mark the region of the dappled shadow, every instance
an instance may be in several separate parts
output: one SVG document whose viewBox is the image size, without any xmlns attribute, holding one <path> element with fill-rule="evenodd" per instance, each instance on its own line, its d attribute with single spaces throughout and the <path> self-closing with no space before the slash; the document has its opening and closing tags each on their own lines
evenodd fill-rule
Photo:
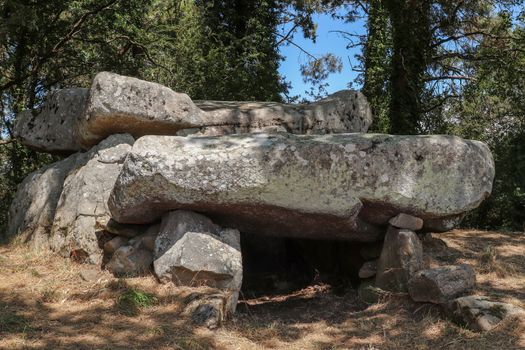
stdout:
<svg viewBox="0 0 525 350">
<path fill-rule="evenodd" d="M 181 308 L 166 298 L 157 298 L 155 306 L 133 313 L 123 312 L 118 306 L 118 297 L 127 287 L 125 282 L 109 285 L 106 296 L 88 294 L 84 296 L 80 293 L 74 294 L 67 303 L 58 306 L 56 302 L 47 303 L 3 289 L 0 290 L 0 348 L 11 349 L 21 348 L 28 349 L 212 349 L 220 349 L 209 336 L 198 335 L 191 323 L 180 316 Z M 79 303 L 88 300 L 93 302 Z"/>
<path fill-rule="evenodd" d="M 525 348 L 525 325 L 518 320 L 512 320 L 485 334 L 472 332 L 456 325 L 443 316 L 437 305 L 413 303 L 406 295 L 388 295 L 377 304 L 369 305 L 359 302 L 355 290 L 348 290 L 344 295 L 336 294 L 330 286 L 322 284 L 307 287 L 293 292 L 247 299 L 241 296 L 236 315 L 216 332 L 194 325 L 181 315 L 189 292 L 158 284 L 152 278 L 116 279 L 106 272 L 100 272 L 95 282 L 83 280 L 77 272 L 71 273 L 72 268 L 82 270 L 87 267 L 66 263 L 57 263 L 60 258 L 44 260 L 15 260 L 22 253 L 1 248 L 0 255 L 6 258 L 0 264 L 0 349 L 252 349 L 256 348 L 291 349 L 435 349 L 520 349 Z M 457 232 L 434 236 L 432 240 L 425 242 L 425 250 L 442 264 L 471 261 L 475 264 L 483 253 L 483 247 L 491 245 L 497 249 L 506 248 L 500 255 L 500 262 L 516 263 L 518 276 L 524 276 L 523 262 L 516 260 L 523 243 L 521 236 L 507 235 L 480 235 Z M 524 300 L 524 289 L 516 290 L 505 279 L 481 278 L 474 293 L 485 293 L 497 299 L 511 295 Z M 119 299 L 124 292 L 141 287 L 154 298 L 152 305 L 127 312 L 126 305 L 119 304 Z M 58 270 L 61 264 L 70 275 Z M 45 280 L 46 286 L 37 286 Z M 511 242 L 514 248 L 505 246 Z"/>
</svg>

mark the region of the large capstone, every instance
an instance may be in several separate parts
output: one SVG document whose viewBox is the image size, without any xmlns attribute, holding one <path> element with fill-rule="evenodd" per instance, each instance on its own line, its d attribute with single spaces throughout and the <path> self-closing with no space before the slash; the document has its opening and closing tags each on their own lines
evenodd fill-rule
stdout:
<svg viewBox="0 0 525 350">
<path fill-rule="evenodd" d="M 338 92 L 314 103 L 302 104 L 285 104 L 273 102 L 244 102 L 200 101 L 197 106 L 188 95 L 176 92 L 162 85 L 108 72 L 102 72 L 96 75 L 89 89 L 77 88 L 58 90 L 48 95 L 42 107 L 37 110 L 21 112 L 18 116 L 14 131 L 16 137 L 25 145 L 38 150 L 51 153 L 68 154 L 92 147 L 113 134 L 128 133 L 137 138 L 144 135 L 194 135 L 202 136 L 281 131 L 285 131 L 297 134 L 316 134 L 354 132 L 366 132 L 372 121 L 372 114 L 365 96 L 360 92 L 347 90 Z"/>
<path fill-rule="evenodd" d="M 89 147 L 99 142 L 110 135 L 117 133 L 128 133 L 136 137 L 147 135 L 173 135 L 179 130 L 203 125 L 207 125 L 206 114 L 194 104 L 188 95 L 176 92 L 162 85 L 108 72 L 101 72 L 95 76 L 89 94 L 84 113 L 78 122 L 77 131 L 80 143 L 85 147 Z"/>
<path fill-rule="evenodd" d="M 83 112 L 88 93 L 88 89 L 78 88 L 72 88 L 54 91 L 50 94 L 41 108 L 37 110 L 30 110 L 24 111 L 18 115 L 14 129 L 15 136 L 25 145 L 31 148 L 42 151 L 52 153 L 66 154 L 75 152 L 81 150 L 81 146 L 78 141 L 75 131 L 78 119 Z"/>
<path fill-rule="evenodd" d="M 323 239 L 328 238 L 367 241 L 378 240 L 384 231 L 378 229 L 399 213 L 405 213 L 436 222 L 443 218 L 448 220 L 478 206 L 491 192 L 494 170 L 493 160 L 487 145 L 451 136 L 400 136 L 373 134 L 342 134 L 307 136 L 287 134 L 245 134 L 219 137 L 144 136 L 137 141 L 125 162 L 109 200 L 109 207 L 115 220 L 122 223 L 146 223 L 155 221 L 168 210 L 186 209 L 204 213 L 223 226 L 237 228 L 240 232 Z"/>
<path fill-rule="evenodd" d="M 314 103 L 296 104 L 285 104 L 273 102 L 241 102 L 219 101 L 196 101 L 196 105 L 208 113 L 216 126 L 205 126 L 194 131 L 197 135 L 216 136 L 240 133 L 258 132 L 268 130 L 279 130 L 297 134 L 316 134 L 358 132 L 366 132 L 372 121 L 372 113 L 366 97 L 360 91 L 342 90 Z"/>
<path fill-rule="evenodd" d="M 102 264 L 101 238 L 106 232 L 106 226 L 110 219 L 110 214 L 107 205 L 108 198 L 123 164 L 124 160 L 134 141 L 133 137 L 128 134 L 119 134 L 111 136 L 89 151 L 80 155 L 74 170 L 70 172 L 65 181 L 57 206 L 50 239 L 51 248 L 65 256 L 70 256 L 89 263 Z"/>
</svg>

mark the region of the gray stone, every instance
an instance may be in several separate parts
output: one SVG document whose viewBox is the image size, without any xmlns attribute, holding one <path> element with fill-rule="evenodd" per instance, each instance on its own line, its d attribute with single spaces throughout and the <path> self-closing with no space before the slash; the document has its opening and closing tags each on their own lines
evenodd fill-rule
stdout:
<svg viewBox="0 0 525 350">
<path fill-rule="evenodd" d="M 414 231 L 422 230 L 424 224 L 423 220 L 417 217 L 403 213 L 400 213 L 394 217 L 389 220 L 389 224 L 397 228 L 406 229 Z"/>
<path fill-rule="evenodd" d="M 118 236 L 117 236 L 105 243 L 103 247 L 105 253 L 112 254 L 119 248 L 128 244 L 128 239 L 124 237 Z"/>
<path fill-rule="evenodd" d="M 216 225 L 208 218 L 203 215 L 189 211 L 181 210 L 166 213 L 162 218 L 161 224 L 157 236 L 155 243 L 155 256 L 156 258 L 161 256 L 169 250 L 175 243 L 181 239 L 186 232 L 208 232 L 214 234 L 218 234 L 220 230 L 220 227 Z"/>
<path fill-rule="evenodd" d="M 65 256 L 75 256 L 88 263 L 102 264 L 102 250 L 99 245 L 99 240 L 106 230 L 106 226 L 110 218 L 110 214 L 107 205 L 107 200 L 122 166 L 122 158 L 121 154 L 126 153 L 130 150 L 134 140 L 129 134 L 120 134 L 111 136 L 86 153 L 80 155 L 73 171 L 67 176 L 57 207 L 54 219 L 50 241 L 51 249 L 60 253 Z M 118 161 L 114 163 L 102 162 L 99 154 L 104 154 L 106 158 L 113 152 L 115 156 L 109 157 Z"/>
<path fill-rule="evenodd" d="M 195 135 L 216 136 L 239 133 L 285 131 L 296 134 L 317 134 L 355 132 L 367 132 L 368 128 L 372 122 L 372 113 L 366 98 L 362 93 L 357 91 L 344 90 L 333 94 L 321 100 L 306 104 L 285 104 L 273 102 L 237 102 L 215 101 L 195 101 L 197 106 L 210 114 L 215 122 L 221 125 L 200 128 L 194 131 Z"/>
<path fill-rule="evenodd" d="M 160 225 L 156 224 L 158 225 L 153 225 L 148 228 L 145 233 L 130 240 L 130 244 L 140 244 L 146 249 L 150 251 L 154 252 L 155 248 L 155 242 L 160 229 Z"/>
<path fill-rule="evenodd" d="M 183 316 L 190 317 L 193 323 L 200 326 L 205 326 L 210 329 L 215 329 L 221 326 L 222 323 L 232 315 L 236 308 L 232 308 L 230 302 L 232 299 L 228 293 L 221 292 L 223 293 L 208 293 L 210 294 L 192 293 L 186 300 L 186 305 L 182 313 Z"/>
<path fill-rule="evenodd" d="M 456 299 L 449 303 L 445 309 L 448 313 L 450 317 L 459 323 L 465 324 L 474 331 L 489 331 L 499 324 L 503 320 L 509 317 L 517 315 L 521 317 L 525 317 L 525 310 L 517 306 L 505 303 L 491 301 L 487 298 L 482 296 L 464 296 Z"/>
<path fill-rule="evenodd" d="M 351 240 L 372 241 L 380 239 L 384 233 L 379 226 L 386 225 L 392 217 L 402 212 L 417 216 L 423 219 L 445 217 L 465 212 L 478 206 L 491 192 L 494 169 L 491 153 L 485 144 L 475 141 L 468 141 L 452 136 L 399 136 L 372 134 L 341 134 L 306 136 L 286 134 L 244 134 L 219 137 L 146 136 L 139 139 L 128 157 L 109 200 L 109 205 L 113 218 L 122 223 L 148 223 L 156 220 L 165 212 L 176 209 L 186 209 L 204 213 L 223 226 L 236 228 L 245 233 L 249 233 L 311 238 L 334 238 Z"/>
<path fill-rule="evenodd" d="M 77 126 L 77 132 L 80 144 L 87 149 L 110 135 L 118 133 L 128 133 L 136 137 L 147 135 L 174 135 L 178 130 L 208 125 L 207 116 L 203 111 L 198 108 L 186 94 L 178 93 L 162 85 L 116 74 L 107 72 L 101 72 L 96 75 L 93 81 L 86 104 L 85 112 L 79 120 Z"/>
<path fill-rule="evenodd" d="M 406 292 L 408 287 L 408 281 L 418 271 L 422 269 L 424 265 L 422 244 L 417 235 L 412 231 L 390 227 L 386 234 L 381 255 L 379 259 L 375 283 L 378 288 L 389 291 L 398 292 Z"/>
<path fill-rule="evenodd" d="M 147 274 L 149 271 L 153 260 L 153 256 L 152 252 L 144 248 L 140 245 L 126 245 L 128 246 L 123 246 L 117 249 L 106 266 L 112 273 L 118 276 L 125 276 L 129 277 L 143 275 Z"/>
<path fill-rule="evenodd" d="M 454 215 L 443 218 L 435 218 L 425 219 L 424 226 L 424 230 L 428 232 L 444 232 L 449 231 L 458 226 L 461 222 L 465 215 L 465 213 L 461 213 L 463 214 Z"/>
<path fill-rule="evenodd" d="M 99 268 L 93 269 L 95 268 L 86 268 L 88 267 L 84 268 L 80 271 L 80 276 L 84 281 L 93 283 L 96 282 L 102 278 L 101 272 Z"/>
<path fill-rule="evenodd" d="M 409 281 L 408 286 L 408 290 L 411 297 L 414 301 L 421 302 L 428 302 L 438 304 L 443 304 L 461 295 L 466 293 L 474 288 L 476 281 L 475 272 L 470 266 L 464 264 L 456 266 L 452 265 L 418 271 Z"/>
<path fill-rule="evenodd" d="M 165 215 L 162 220 L 161 228 L 155 243 L 154 266 L 155 273 L 161 282 L 172 282 L 177 285 L 194 286 L 205 285 L 215 288 L 239 292 L 242 281 L 242 261 L 240 249 L 240 235 L 237 230 L 223 229 L 213 223 L 207 218 L 199 214 L 183 211 L 176 211 Z"/>
<path fill-rule="evenodd" d="M 368 261 L 363 264 L 358 273 L 359 277 L 363 279 L 370 278 L 376 275 L 377 271 L 377 261 L 375 260 L 373 261 Z"/>
<path fill-rule="evenodd" d="M 64 160 L 51 164 L 28 175 L 19 186 L 16 194 L 9 209 L 9 218 L 6 232 L 8 237 L 16 237 L 23 242 L 29 242 L 32 247 L 39 248 L 44 248 L 49 246 L 49 237 L 52 227 L 57 205 L 63 188 L 64 180 L 77 162 L 79 155 L 76 154 Z"/>
<path fill-rule="evenodd" d="M 19 114 L 14 128 L 15 137 L 19 139 L 21 143 L 29 147 L 37 150 L 51 153 L 68 154 L 81 150 L 81 146 L 78 142 L 76 132 L 75 134 L 77 120 L 82 113 L 88 94 L 88 89 L 78 88 L 72 88 L 54 91 L 49 94 L 40 110 L 29 111 L 25 111 Z"/>
<path fill-rule="evenodd" d="M 105 230 L 115 235 L 131 238 L 141 235 L 148 229 L 148 225 L 121 224 L 110 218 L 106 225 Z"/>
</svg>

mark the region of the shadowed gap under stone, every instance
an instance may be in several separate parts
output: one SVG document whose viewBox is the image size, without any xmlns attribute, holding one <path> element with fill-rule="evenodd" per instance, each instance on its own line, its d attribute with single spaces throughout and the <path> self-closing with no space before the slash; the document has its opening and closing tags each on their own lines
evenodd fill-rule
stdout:
<svg viewBox="0 0 525 350">
<path fill-rule="evenodd" d="M 242 291 L 244 298 L 252 298 L 267 295 L 275 295 L 287 293 L 315 284 L 328 284 L 336 294 L 343 293 L 351 288 L 357 288 L 359 281 L 358 272 L 365 260 L 360 253 L 360 249 L 367 244 L 359 242 L 349 242 L 337 240 L 317 240 L 263 236 L 241 233 L 241 247 L 243 258 L 243 280 Z"/>
</svg>

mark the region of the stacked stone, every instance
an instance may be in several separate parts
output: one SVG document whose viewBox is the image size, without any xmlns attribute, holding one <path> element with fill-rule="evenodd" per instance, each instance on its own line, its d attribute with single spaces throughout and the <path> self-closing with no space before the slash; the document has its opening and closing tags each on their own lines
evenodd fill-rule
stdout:
<svg viewBox="0 0 525 350">
<path fill-rule="evenodd" d="M 54 92 L 40 111 L 28 111 L 19 116 L 15 132 L 20 141 L 30 147 L 51 153 L 72 154 L 67 158 L 30 174 L 20 186 L 11 208 L 8 234 L 19 235 L 37 247 L 47 246 L 66 256 L 90 263 L 104 265 L 119 276 L 148 273 L 152 267 L 160 282 L 172 282 L 178 285 L 205 285 L 225 291 L 224 308 L 227 314 L 234 311 L 242 280 L 240 233 L 316 239 L 331 239 L 366 242 L 378 262 L 369 261 L 359 274 L 383 289 L 413 290 L 414 299 L 425 299 L 417 294 L 423 284 L 434 283 L 441 292 L 431 296 L 440 302 L 460 292 L 441 287 L 449 276 L 468 276 L 467 268 L 445 268 L 438 272 L 422 270 L 421 245 L 414 231 L 449 231 L 467 211 L 475 208 L 491 193 L 494 169 L 491 153 L 485 144 L 450 136 L 398 136 L 366 133 L 373 119 L 366 98 L 357 91 L 342 91 L 314 103 L 295 105 L 274 103 L 201 101 L 196 104 L 187 96 L 157 84 L 104 72 L 96 76 L 90 89 L 68 89 Z"/>
</svg>

